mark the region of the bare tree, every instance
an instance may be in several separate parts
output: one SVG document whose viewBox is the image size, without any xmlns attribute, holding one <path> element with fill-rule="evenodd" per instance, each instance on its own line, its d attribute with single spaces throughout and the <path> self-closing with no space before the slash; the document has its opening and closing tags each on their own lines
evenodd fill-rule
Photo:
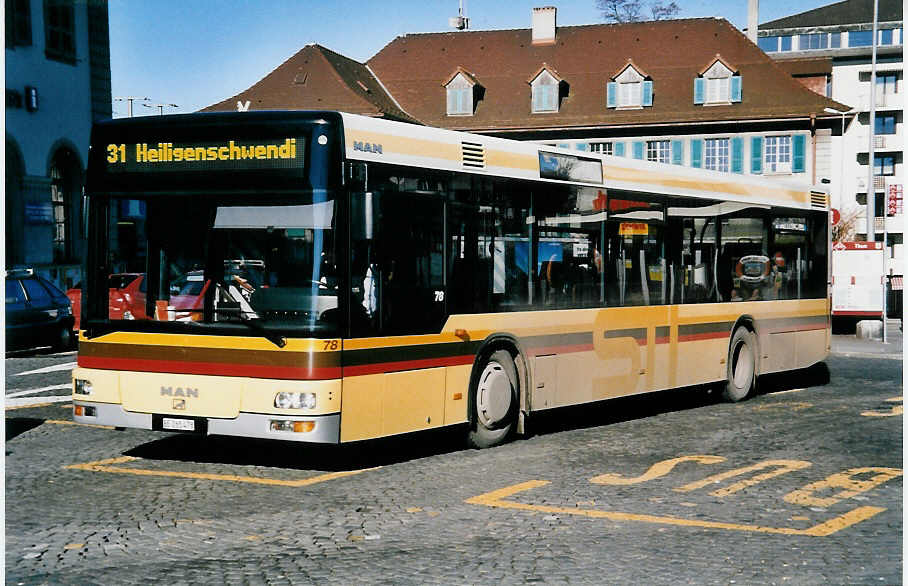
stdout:
<svg viewBox="0 0 908 586">
<path fill-rule="evenodd" d="M 855 239 L 858 220 L 862 210 L 855 206 L 852 206 L 842 211 L 839 222 L 831 228 L 831 241 L 836 242 L 852 241 Z"/>
<path fill-rule="evenodd" d="M 672 18 L 678 15 L 681 8 L 673 1 L 666 3 L 662 0 L 651 0 L 645 4 L 643 0 L 595 0 L 596 7 L 601 10 L 603 19 L 607 22 L 618 23 L 638 22 L 646 19 L 644 12 L 648 9 L 652 20 L 663 20 Z"/>
</svg>

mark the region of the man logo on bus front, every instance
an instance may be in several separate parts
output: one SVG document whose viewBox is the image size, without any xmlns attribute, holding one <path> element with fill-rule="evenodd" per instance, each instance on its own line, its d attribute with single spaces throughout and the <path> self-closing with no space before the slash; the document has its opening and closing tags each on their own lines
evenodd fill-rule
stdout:
<svg viewBox="0 0 908 586">
<path fill-rule="evenodd" d="M 182 397 L 187 398 L 191 397 L 195 398 L 199 398 L 199 392 L 198 388 L 194 388 L 186 387 L 187 388 L 177 387 L 177 388 L 161 386 L 160 391 L 160 396 Z"/>
</svg>

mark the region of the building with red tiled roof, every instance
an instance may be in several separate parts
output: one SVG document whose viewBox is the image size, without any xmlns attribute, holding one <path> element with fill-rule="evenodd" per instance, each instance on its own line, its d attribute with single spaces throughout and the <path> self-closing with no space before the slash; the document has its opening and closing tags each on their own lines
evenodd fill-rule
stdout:
<svg viewBox="0 0 908 586">
<path fill-rule="evenodd" d="M 309 44 L 258 82 L 243 92 L 206 108 L 201 111 L 329 109 L 408 122 L 418 122 L 403 111 L 367 66 L 316 44 Z"/>
<path fill-rule="evenodd" d="M 831 105 L 828 99 L 806 91 L 727 21 L 709 18 L 624 24 L 559 27 L 555 32 L 555 44 L 533 45 L 531 29 L 416 34 L 397 37 L 366 63 L 409 114 L 429 125 L 472 131 L 561 138 L 565 131 L 608 128 L 612 129 L 671 124 L 738 122 L 744 120 L 802 120 L 825 116 L 823 108 Z M 710 105 L 695 103 L 695 81 L 718 60 L 743 82 L 740 103 L 727 98 Z M 485 88 L 470 116 L 449 116 L 447 110 L 443 84 L 458 67 L 469 71 Z M 606 88 L 629 64 L 642 76 L 652 81 L 652 105 L 644 107 L 635 104 L 608 108 Z M 562 81 L 556 111 L 541 113 L 532 111 L 530 79 L 544 67 L 549 67 Z"/>
<path fill-rule="evenodd" d="M 580 149 L 734 172 L 782 175 L 812 184 L 832 173 L 829 159 L 817 160 L 818 146 L 841 120 L 824 109 L 846 107 L 806 88 L 725 20 L 708 18 L 631 23 L 557 27 L 555 7 L 533 10 L 531 29 L 410 34 L 396 38 L 362 66 L 316 45 L 307 47 L 254 86 L 208 110 L 236 109 L 237 102 L 252 109 L 336 109 L 421 122 L 427 125 L 554 144 Z M 305 89 L 294 81 L 305 69 L 313 82 Z"/>
</svg>

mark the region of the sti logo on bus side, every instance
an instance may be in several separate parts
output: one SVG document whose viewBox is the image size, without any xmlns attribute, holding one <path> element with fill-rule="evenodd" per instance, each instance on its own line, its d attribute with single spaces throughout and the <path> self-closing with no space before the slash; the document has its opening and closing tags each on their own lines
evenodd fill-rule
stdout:
<svg viewBox="0 0 908 586">
<path fill-rule="evenodd" d="M 371 153 L 376 154 L 383 154 L 382 145 L 377 143 L 371 143 L 359 141 L 354 141 L 353 145 L 354 151 L 358 151 Z"/>
<path fill-rule="evenodd" d="M 178 387 L 175 389 L 172 387 L 168 387 L 162 386 L 160 390 L 160 395 L 163 396 L 180 397 L 189 398 L 187 397 L 199 398 L 199 393 L 197 388 L 185 388 Z"/>
</svg>

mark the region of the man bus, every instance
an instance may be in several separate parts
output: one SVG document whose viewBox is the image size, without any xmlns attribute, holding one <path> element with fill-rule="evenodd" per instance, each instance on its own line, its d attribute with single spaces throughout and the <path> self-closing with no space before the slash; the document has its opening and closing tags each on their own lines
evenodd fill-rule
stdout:
<svg viewBox="0 0 908 586">
<path fill-rule="evenodd" d="M 464 425 L 471 446 L 493 446 L 524 430 L 533 412 L 690 385 L 721 384 L 726 398 L 737 402 L 753 392 L 758 375 L 808 366 L 825 358 L 829 346 L 827 194 L 763 179 L 597 155 L 333 112 L 261 112 L 176 116 L 111 121 L 94 127 L 86 188 L 90 250 L 86 265 L 78 366 L 74 371 L 74 420 L 81 423 L 310 442 L 349 442 L 445 426 Z M 108 311 L 107 275 L 126 270 L 144 273 L 144 311 L 114 318 Z M 203 296 L 189 309 L 172 305 L 189 275 L 205 284 Z M 257 267 L 241 275 L 236 266 Z"/>
</svg>

